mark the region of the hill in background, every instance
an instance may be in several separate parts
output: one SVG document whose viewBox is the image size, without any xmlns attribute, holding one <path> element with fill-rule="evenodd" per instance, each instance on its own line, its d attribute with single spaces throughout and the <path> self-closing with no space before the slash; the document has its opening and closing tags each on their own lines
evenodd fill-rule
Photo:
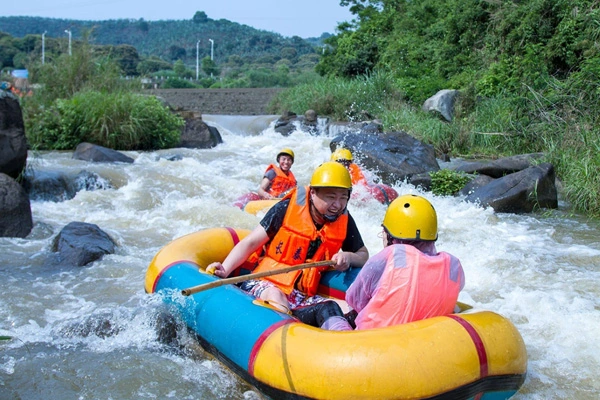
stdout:
<svg viewBox="0 0 600 400">
<path fill-rule="evenodd" d="M 0 17 L 0 31 L 22 39 L 17 50 L 21 51 L 41 53 L 40 36 L 46 31 L 46 51 L 52 51 L 51 40 L 58 40 L 63 50 L 68 36 L 66 29 L 71 32 L 73 41 L 77 41 L 88 35 L 88 42 L 95 45 L 133 46 L 141 58 L 158 58 L 172 64 L 179 59 L 188 67 L 195 67 L 197 58 L 201 59 L 211 56 L 211 45 L 209 38 L 213 40 L 212 55 L 216 64 L 272 66 L 279 62 L 291 68 L 312 68 L 319 59 L 319 47 L 321 40 L 331 35 L 325 34 L 320 38 L 303 39 L 297 36 L 285 37 L 276 33 L 257 29 L 223 19 L 215 20 L 208 18 L 204 12 L 198 11 L 191 20 L 170 20 L 152 21 L 124 19 L 99 21 L 87 21 L 34 17 Z M 23 67 L 7 62 L 6 54 L 1 54 L 0 59 L 4 66 Z"/>
</svg>

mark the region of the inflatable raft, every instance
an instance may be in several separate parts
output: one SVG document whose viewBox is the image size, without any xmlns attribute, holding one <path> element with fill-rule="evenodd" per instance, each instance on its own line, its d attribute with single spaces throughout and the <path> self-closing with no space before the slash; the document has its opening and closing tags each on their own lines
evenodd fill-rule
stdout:
<svg viewBox="0 0 600 400">
<path fill-rule="evenodd" d="M 226 285 L 184 297 L 180 290 L 219 279 L 203 271 L 210 262 L 223 260 L 238 241 L 248 234 L 248 230 L 225 228 L 211 228 L 176 239 L 157 252 L 148 268 L 145 283 L 146 293 L 159 293 L 166 304 L 179 314 L 204 347 L 244 379 L 271 398 L 286 399 L 504 399 L 511 397 L 520 387 L 525 379 L 527 363 L 526 349 L 519 333 L 508 319 L 489 311 L 463 310 L 454 314 L 381 329 L 345 332 L 326 331 L 302 324 L 292 317 L 265 306 L 233 285 Z M 321 282 L 320 293 L 342 299 L 346 289 L 355 277 L 356 270 L 325 272 Z"/>
<path fill-rule="evenodd" d="M 399 196 L 396 190 L 389 186 L 384 184 L 370 184 L 362 186 L 360 185 L 355 185 L 353 188 L 352 198 L 357 198 L 363 200 L 367 200 L 371 198 L 376 200 L 383 204 L 388 205 L 395 199 Z"/>
<path fill-rule="evenodd" d="M 235 201 L 233 205 L 248 213 L 255 215 L 262 211 L 266 213 L 270 208 L 280 200 L 276 198 L 272 200 L 262 199 L 257 193 L 251 192 L 242 196 Z"/>
<path fill-rule="evenodd" d="M 355 188 L 352 194 L 352 199 L 359 199 L 365 201 L 370 199 L 374 199 L 383 204 L 388 205 L 399 196 L 396 190 L 389 186 L 384 184 L 372 184 L 372 185 L 356 187 Z M 245 194 L 237 199 L 233 204 L 235 206 L 246 212 L 256 215 L 260 212 L 267 212 L 270 207 L 277 203 L 280 199 L 268 200 L 262 199 L 257 193 L 251 192 Z"/>
</svg>

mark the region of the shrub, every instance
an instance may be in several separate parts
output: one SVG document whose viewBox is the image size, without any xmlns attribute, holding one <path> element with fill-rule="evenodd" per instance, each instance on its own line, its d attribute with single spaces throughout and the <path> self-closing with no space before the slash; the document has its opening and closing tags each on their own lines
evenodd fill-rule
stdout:
<svg viewBox="0 0 600 400">
<path fill-rule="evenodd" d="M 192 82 L 185 79 L 174 77 L 173 78 L 169 78 L 164 81 L 161 85 L 161 88 L 166 89 L 172 89 L 193 88 L 197 88 L 198 86 Z"/>
<path fill-rule="evenodd" d="M 436 195 L 455 195 L 459 190 L 463 188 L 470 178 L 464 173 L 447 169 L 442 169 L 437 171 L 429 173 L 432 181 L 432 192 Z"/>
<path fill-rule="evenodd" d="M 52 106 L 43 111 L 35 124 L 27 129 L 28 139 L 33 146 L 39 149 L 72 150 L 81 142 L 91 142 L 102 146 L 119 150 L 152 150 L 175 146 L 179 141 L 183 120 L 166 109 L 156 98 L 127 92 L 117 93 L 105 93 L 90 91 L 77 94 L 70 99 L 57 99 Z"/>
</svg>

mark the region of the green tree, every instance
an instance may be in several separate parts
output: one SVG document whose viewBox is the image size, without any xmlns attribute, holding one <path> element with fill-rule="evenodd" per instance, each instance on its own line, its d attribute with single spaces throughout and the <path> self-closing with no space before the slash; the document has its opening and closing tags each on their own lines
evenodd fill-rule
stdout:
<svg viewBox="0 0 600 400">
<path fill-rule="evenodd" d="M 178 60 L 174 63 L 173 68 L 173 70 L 178 77 L 182 77 L 185 75 L 186 69 L 185 65 L 182 60 Z"/>
<path fill-rule="evenodd" d="M 183 48 L 179 46 L 175 45 L 171 45 L 168 50 L 169 54 L 169 59 L 172 60 L 184 59 L 186 55 L 186 50 Z"/>
<path fill-rule="evenodd" d="M 171 64 L 157 57 L 149 57 L 151 58 L 144 59 L 138 63 L 137 68 L 138 73 L 142 75 L 146 75 L 162 70 L 168 70 L 172 68 Z"/>
<path fill-rule="evenodd" d="M 149 31 L 149 23 L 142 18 L 140 18 L 140 20 L 138 22 L 138 29 L 143 32 L 146 33 Z"/>
<path fill-rule="evenodd" d="M 96 52 L 101 55 L 105 55 L 115 61 L 121 69 L 124 75 L 129 76 L 134 76 L 139 74 L 137 68 L 140 61 L 140 58 L 136 48 L 130 45 L 119 45 L 117 46 L 108 46 L 96 47 Z"/>
<path fill-rule="evenodd" d="M 208 18 L 207 14 L 203 11 L 197 11 L 194 15 L 192 20 L 193 20 L 194 23 L 199 24 L 203 23 L 208 22 Z"/>
<path fill-rule="evenodd" d="M 216 76 L 220 74 L 220 70 L 219 69 L 214 61 L 215 60 L 211 60 L 210 56 L 207 56 L 202 59 L 201 63 L 201 67 L 205 74 L 213 76 Z"/>
<path fill-rule="evenodd" d="M 13 58 L 19 51 L 14 39 L 9 35 L 0 32 L 0 64 L 9 67 L 13 66 Z"/>
</svg>

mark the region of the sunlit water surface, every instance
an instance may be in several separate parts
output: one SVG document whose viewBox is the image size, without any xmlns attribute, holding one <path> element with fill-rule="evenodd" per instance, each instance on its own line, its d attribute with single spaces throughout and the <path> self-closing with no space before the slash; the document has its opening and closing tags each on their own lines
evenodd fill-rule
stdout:
<svg viewBox="0 0 600 400">
<path fill-rule="evenodd" d="M 75 198 L 60 203 L 32 201 L 34 230 L 26 239 L 0 238 L 0 267 L 3 282 L 0 298 L 0 334 L 14 339 L 0 342 L 0 399 L 130 399 L 134 398 L 213 399 L 257 398 L 254 389 L 200 349 L 192 338 L 186 336 L 179 352 L 158 342 L 154 322 L 160 299 L 143 293 L 145 271 L 156 251 L 177 237 L 208 227 L 229 226 L 252 229 L 260 219 L 231 206 L 239 196 L 256 189 L 263 172 L 280 148 L 291 147 L 297 155 L 293 170 L 300 184 L 307 184 L 314 168 L 330 157 L 329 143 L 334 133 L 314 136 L 299 130 L 284 138 L 270 127 L 274 116 L 246 117 L 204 116 L 205 121 L 219 129 L 225 143 L 208 150 L 174 149 L 147 153 L 127 152 L 136 161 L 132 164 L 95 164 L 72 159 L 70 152 L 48 152 L 29 155 L 28 166 L 37 170 L 62 171 L 75 174 L 84 169 L 96 173 L 112 185 L 114 189 L 79 192 Z M 600 300 L 600 225 L 581 216 L 571 215 L 563 203 L 559 211 L 529 215 L 494 214 L 493 210 L 466 203 L 461 198 L 441 197 L 422 192 L 438 210 L 440 230 L 438 248 L 459 256 L 465 269 L 467 284 L 459 300 L 503 314 L 515 324 L 526 342 L 529 360 L 527 380 L 515 399 L 598 399 L 600 395 Z M 43 268 L 55 235 L 72 220 L 96 224 L 118 243 L 117 253 L 83 268 Z M 386 207 L 375 201 L 352 201 L 349 207 L 372 255 L 383 248 L 377 235 Z M 411 185 L 399 183 L 393 186 L 400 194 L 421 192 Z M 111 321 L 100 335 L 88 329 L 95 322 Z M 168 161 L 172 155 L 181 155 L 180 160 Z"/>
</svg>

